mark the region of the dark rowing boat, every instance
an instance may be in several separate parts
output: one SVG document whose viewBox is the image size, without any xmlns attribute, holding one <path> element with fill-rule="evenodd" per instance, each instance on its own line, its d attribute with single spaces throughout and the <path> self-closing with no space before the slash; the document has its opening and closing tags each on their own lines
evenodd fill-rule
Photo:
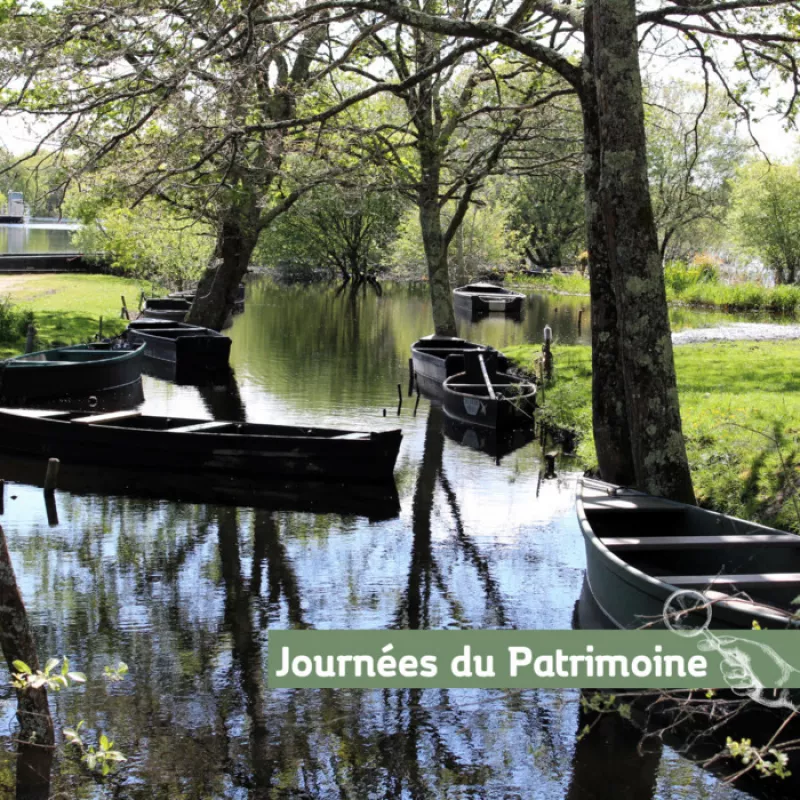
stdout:
<svg viewBox="0 0 800 800">
<path fill-rule="evenodd" d="M 3 409 L 0 413 L 0 450 L 77 462 L 100 464 L 117 464 L 122 460 L 131 467 L 143 467 L 165 472 L 171 471 L 240 473 L 251 477 L 272 476 L 287 479 L 357 479 L 370 483 L 391 480 L 402 436 L 401 431 L 365 432 L 318 428 L 201 420 L 176 417 L 145 416 L 136 411 L 85 415 L 79 412 L 34 412 Z"/>
<path fill-rule="evenodd" d="M 266 510 L 365 517 L 372 521 L 394 519 L 399 515 L 400 507 L 395 483 L 392 479 L 379 483 L 304 480 L 266 479 L 260 476 L 207 473 L 199 481 L 196 473 L 174 472 L 167 473 L 147 467 L 133 468 L 123 465 L 106 465 L 77 464 L 63 466 L 59 473 L 57 489 L 79 496 L 107 495 L 195 504 L 232 505 Z M 0 474 L 7 481 L 43 487 L 47 464 L 43 458 L 0 454 Z"/>
<path fill-rule="evenodd" d="M 429 397 L 441 398 L 443 391 L 443 384 L 447 377 L 464 371 L 464 352 L 494 352 L 493 348 L 454 337 L 431 335 L 417 340 L 411 347 L 414 380 L 421 392 Z M 498 368 L 503 371 L 508 368 L 507 358 L 498 352 L 497 357 Z"/>
<path fill-rule="evenodd" d="M 533 413 L 536 406 L 536 386 L 529 381 L 497 371 L 497 352 L 475 353 L 466 352 L 464 356 L 465 362 L 465 371 L 451 376 L 444 382 L 442 403 L 446 414 L 452 418 L 473 425 L 502 430 L 534 424 Z"/>
<path fill-rule="evenodd" d="M 479 282 L 456 288 L 453 292 L 455 310 L 471 316 L 497 312 L 507 314 L 519 315 L 522 311 L 525 295 L 488 282 Z"/>
<path fill-rule="evenodd" d="M 177 299 L 183 299 L 192 304 L 196 295 L 196 287 L 195 289 L 185 290 L 172 292 L 168 294 L 168 298 Z M 243 312 L 245 304 L 245 287 L 243 283 L 238 286 L 233 312 Z"/>
<path fill-rule="evenodd" d="M 134 346 L 145 344 L 145 356 L 150 359 L 175 364 L 177 369 L 185 371 L 212 371 L 224 369 L 228 366 L 231 342 L 228 337 L 210 329 L 183 323 L 175 323 L 165 320 L 156 320 L 142 319 L 130 323 L 124 335 L 125 341 Z"/>
<path fill-rule="evenodd" d="M 169 297 L 165 298 L 145 298 L 144 307 L 142 313 L 145 318 L 165 320 L 176 322 L 183 322 L 191 307 L 191 300 L 181 297 Z"/>
<path fill-rule="evenodd" d="M 771 629 L 800 624 L 791 601 L 800 594 L 800 536 L 590 479 L 583 479 L 578 486 L 577 511 L 585 542 L 589 589 L 602 612 L 617 628 L 664 627 L 666 603 L 666 624 L 699 627 L 710 618 L 711 627 L 751 629 L 754 622 Z"/>
<path fill-rule="evenodd" d="M 35 352 L 0 362 L 0 402 L 11 405 L 36 403 L 40 401 L 57 399 L 66 403 L 80 403 L 110 392 L 121 393 L 140 382 L 145 345 L 129 350 L 115 348 L 112 343 L 91 343 Z"/>
</svg>

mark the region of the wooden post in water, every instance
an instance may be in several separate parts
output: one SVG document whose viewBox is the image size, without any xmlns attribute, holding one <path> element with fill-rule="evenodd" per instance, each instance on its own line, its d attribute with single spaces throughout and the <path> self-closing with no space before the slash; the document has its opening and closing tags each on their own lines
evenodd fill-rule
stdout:
<svg viewBox="0 0 800 800">
<path fill-rule="evenodd" d="M 56 458 L 50 458 L 48 461 L 46 474 L 44 484 L 44 488 L 45 492 L 53 492 L 56 488 L 57 480 L 60 467 L 60 461 Z"/>
<path fill-rule="evenodd" d="M 4 480 L 0 478 L 0 515 L 4 515 Z"/>
<path fill-rule="evenodd" d="M 553 479 L 557 476 L 555 468 L 556 452 L 549 452 L 544 454 L 545 464 L 545 470 L 544 479 Z"/>
<path fill-rule="evenodd" d="M 409 358 L 408 365 L 409 363 L 409 382 L 408 395 L 410 398 L 413 394 L 413 390 L 415 381 L 415 375 L 413 365 L 413 358 Z"/>
<path fill-rule="evenodd" d="M 402 386 L 399 382 L 397 385 L 398 398 L 399 402 L 398 404 L 397 415 L 399 416 L 401 412 L 403 400 L 402 390 Z"/>
<path fill-rule="evenodd" d="M 26 354 L 34 352 L 35 345 L 36 330 L 34 324 L 29 324 L 27 331 L 25 350 Z"/>
<path fill-rule="evenodd" d="M 549 325 L 546 325 L 544 329 L 544 340 L 542 348 L 543 356 L 543 377 L 546 381 L 552 379 L 553 359 L 551 350 L 552 340 L 552 330 Z"/>
</svg>

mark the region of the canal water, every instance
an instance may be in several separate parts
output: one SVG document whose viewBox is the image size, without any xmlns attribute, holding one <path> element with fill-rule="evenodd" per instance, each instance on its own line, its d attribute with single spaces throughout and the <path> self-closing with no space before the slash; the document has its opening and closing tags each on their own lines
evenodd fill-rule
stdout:
<svg viewBox="0 0 800 800">
<path fill-rule="evenodd" d="M 74 253 L 78 251 L 76 247 L 72 242 L 72 234 L 77 228 L 76 224 L 60 223 L 49 220 L 38 220 L 34 218 L 26 224 L 0 224 L 0 255 L 48 254 Z"/>
<path fill-rule="evenodd" d="M 182 386 L 147 377 L 143 411 L 204 418 L 237 416 L 251 421 L 327 425 L 363 430 L 401 427 L 404 437 L 396 471 L 397 499 L 376 509 L 344 493 L 334 514 L 300 492 L 256 508 L 203 503 L 204 480 L 199 478 L 191 502 L 182 501 L 178 478 L 164 474 L 155 479 L 169 500 L 154 498 L 153 482 L 97 492 L 76 467 L 61 468 L 74 489 L 56 493 L 56 520 L 38 487 L 7 481 L 2 522 L 43 660 L 63 656 L 90 677 L 85 688 L 50 695 L 59 727 L 83 722 L 87 740 L 105 732 L 128 759 L 105 784 L 88 777 L 67 745 L 61 748 L 51 771 L 50 795 L 68 798 L 486 798 L 686 800 L 746 797 L 661 743 L 638 751 L 639 734 L 613 715 L 584 737 L 579 691 L 272 691 L 266 686 L 267 632 L 279 628 L 334 629 L 568 629 L 573 626 L 584 577 L 584 551 L 574 511 L 574 478 L 566 461 L 555 480 L 541 480 L 541 448 L 533 441 L 499 459 L 477 448 L 481 442 L 449 427 L 439 407 L 407 396 L 409 345 L 431 328 L 427 287 L 385 286 L 381 295 L 314 286 L 282 288 L 263 280 L 249 285 L 246 308 L 230 330 L 235 383 L 215 389 Z M 539 342 L 546 322 L 562 344 L 587 340 L 586 299 L 531 297 L 523 320 L 460 321 L 460 334 L 502 347 L 517 342 Z M 0 767 L 0 798 L 15 796 L 14 693 L 0 689 L 0 731 L 4 738 Z M 130 667 L 125 681 L 109 683 L 103 670 L 122 661 Z M 398 415 L 398 383 L 405 398 Z"/>
</svg>

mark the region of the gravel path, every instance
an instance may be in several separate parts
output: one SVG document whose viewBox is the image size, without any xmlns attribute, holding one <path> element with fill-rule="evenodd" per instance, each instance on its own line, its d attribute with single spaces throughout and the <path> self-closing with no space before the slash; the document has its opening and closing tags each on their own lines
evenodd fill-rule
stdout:
<svg viewBox="0 0 800 800">
<path fill-rule="evenodd" d="M 745 340 L 756 341 L 800 339 L 800 325 L 782 325 L 766 323 L 734 323 L 724 326 L 684 330 L 672 334 L 673 344 L 686 344 L 716 341 L 732 341 Z"/>
</svg>

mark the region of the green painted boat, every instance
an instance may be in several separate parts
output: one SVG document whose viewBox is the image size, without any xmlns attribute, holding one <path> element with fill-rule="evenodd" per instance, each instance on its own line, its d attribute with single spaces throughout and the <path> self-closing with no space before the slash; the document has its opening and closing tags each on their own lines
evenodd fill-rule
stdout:
<svg viewBox="0 0 800 800">
<path fill-rule="evenodd" d="M 584 477 L 578 484 L 577 512 L 585 543 L 588 585 L 595 601 L 608 620 L 617 628 L 629 629 L 647 627 L 699 627 L 752 629 L 754 622 L 766 629 L 800 627 L 799 607 L 791 602 L 800 595 L 800 536 Z"/>
</svg>

